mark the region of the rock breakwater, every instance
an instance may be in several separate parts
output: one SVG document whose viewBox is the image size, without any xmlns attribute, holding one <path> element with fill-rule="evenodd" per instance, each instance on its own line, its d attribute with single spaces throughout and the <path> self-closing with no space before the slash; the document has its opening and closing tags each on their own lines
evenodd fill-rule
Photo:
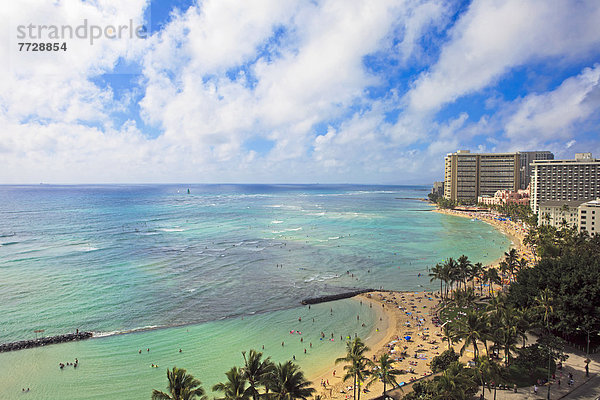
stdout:
<svg viewBox="0 0 600 400">
<path fill-rule="evenodd" d="M 93 336 L 92 332 L 76 332 L 78 333 L 73 333 L 54 336 L 40 338 L 0 344 L 0 352 L 6 352 L 19 350 L 61 343 L 88 339 Z"/>
</svg>

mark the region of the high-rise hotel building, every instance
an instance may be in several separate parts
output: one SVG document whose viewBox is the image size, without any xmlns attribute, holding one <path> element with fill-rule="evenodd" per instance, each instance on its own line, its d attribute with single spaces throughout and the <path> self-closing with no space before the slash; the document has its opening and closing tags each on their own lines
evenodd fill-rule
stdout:
<svg viewBox="0 0 600 400">
<path fill-rule="evenodd" d="M 590 201 L 600 197 L 600 160 L 592 158 L 592 153 L 577 153 L 574 160 L 534 160 L 532 164 L 530 206 L 534 212 L 538 213 L 540 205 L 548 201 Z"/>
<path fill-rule="evenodd" d="M 531 165 L 533 161 L 538 160 L 554 160 L 554 155 L 549 151 L 519 151 L 520 163 L 520 188 L 524 190 L 530 184 L 530 180 L 532 169 Z"/>
<path fill-rule="evenodd" d="M 460 150 L 455 153 L 449 153 L 445 158 L 445 171 L 444 198 L 455 201 L 469 201 L 476 200 L 478 196 L 492 196 L 499 190 L 515 191 L 522 188 L 526 188 L 529 183 L 526 163 L 530 160 L 553 158 L 553 154 L 547 151 L 537 152 L 491 153 L 472 153 L 468 150 Z"/>
</svg>

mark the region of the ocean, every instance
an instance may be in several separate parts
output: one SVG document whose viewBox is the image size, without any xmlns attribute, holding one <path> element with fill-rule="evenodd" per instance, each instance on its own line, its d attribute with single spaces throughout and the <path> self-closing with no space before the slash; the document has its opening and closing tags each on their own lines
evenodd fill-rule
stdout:
<svg viewBox="0 0 600 400">
<path fill-rule="evenodd" d="M 428 186 L 288 185 L 102 185 L 68 186 L 39 185 L 35 186 L 0 186 L 0 343 L 35 337 L 34 330 L 44 329 L 44 336 L 79 331 L 94 331 L 97 339 L 0 354 L 0 399 L 22 398 L 21 388 L 31 388 L 27 396 L 33 399 L 148 399 L 153 388 L 166 389 L 166 367 L 181 366 L 202 380 L 206 389 L 222 379 L 230 366 L 242 364 L 241 351 L 256 348 L 279 362 L 294 357 L 307 372 L 318 370 L 344 352 L 343 337 L 371 335 L 378 315 L 352 299 L 310 307 L 300 306 L 301 299 L 361 288 L 419 290 L 439 288 L 439 283 L 429 281 L 428 268 L 448 257 L 467 255 L 474 262 L 489 263 L 501 256 L 511 241 L 483 222 L 429 212 L 433 207 L 417 199 L 427 197 Z M 71 361 L 78 357 L 79 368 L 59 370 L 57 363 Z M 321 331 L 334 335 L 334 340 L 320 340 Z"/>
</svg>

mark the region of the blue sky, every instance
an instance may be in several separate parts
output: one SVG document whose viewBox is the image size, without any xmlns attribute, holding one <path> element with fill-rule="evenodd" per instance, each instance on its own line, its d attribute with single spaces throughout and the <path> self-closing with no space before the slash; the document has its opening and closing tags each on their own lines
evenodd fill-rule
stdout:
<svg viewBox="0 0 600 400">
<path fill-rule="evenodd" d="M 552 150 L 558 158 L 573 158 L 575 152 L 590 151 L 600 158 L 600 29 L 600 2 L 594 1 L 505 0 L 500 1 L 381 0 L 372 2 L 340 0 L 307 1 L 293 0 L 207 0 L 55 1 L 17 0 L 3 10 L 0 19 L 9 22 L 0 42 L 1 61 L 0 130 L 0 183 L 141 183 L 145 182 L 352 183 L 427 184 L 443 176 L 443 155 L 461 148 L 482 151 Z M 118 25 L 144 26 L 150 34 L 145 37 L 96 38 L 92 46 L 88 38 L 53 38 L 68 45 L 67 52 L 18 52 L 17 26 L 26 24 L 78 27 L 85 21 L 102 29 Z"/>
</svg>

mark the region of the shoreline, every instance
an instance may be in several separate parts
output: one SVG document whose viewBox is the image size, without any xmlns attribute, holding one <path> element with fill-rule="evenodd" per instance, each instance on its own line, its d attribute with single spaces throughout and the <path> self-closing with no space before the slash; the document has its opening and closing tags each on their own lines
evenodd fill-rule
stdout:
<svg viewBox="0 0 600 400">
<path fill-rule="evenodd" d="M 374 311 L 376 315 L 376 320 L 379 319 L 379 323 L 372 327 L 368 336 L 362 339 L 371 350 L 367 353 L 371 356 L 374 348 L 378 348 L 386 339 L 390 334 L 390 326 L 396 321 L 392 314 L 374 306 L 377 304 L 372 299 L 366 296 L 379 292 L 375 291 L 357 295 L 351 298 L 353 301 L 362 302 L 370 304 L 374 307 Z M 333 363 L 330 365 L 324 366 L 318 370 L 312 371 L 306 374 L 307 380 L 312 381 L 317 392 L 323 390 L 323 386 L 319 387 L 317 382 L 321 380 L 333 379 L 332 371 L 336 370 L 336 375 L 335 380 L 341 380 L 343 368 L 343 364 L 337 364 Z"/>
<path fill-rule="evenodd" d="M 370 350 L 366 353 L 366 357 L 379 359 L 382 354 L 387 353 L 396 360 L 395 368 L 406 371 L 396 379 L 406 385 L 413 381 L 431 375 L 430 364 L 431 358 L 446 350 L 440 339 L 441 333 L 435 325 L 436 308 L 439 303 L 439 297 L 436 291 L 376 291 L 362 294 L 352 298 L 374 307 L 380 322 L 373 329 L 371 334 L 363 340 Z M 343 381 L 344 363 L 336 364 L 332 363 L 318 372 L 307 374 L 307 379 L 311 381 L 316 390 L 316 394 L 329 399 L 347 399 L 352 397 L 352 381 Z M 377 397 L 383 393 L 383 384 L 376 380 L 362 396 L 366 399 Z M 405 340 L 404 336 L 411 336 L 410 342 Z M 323 386 L 321 382 L 330 383 Z M 388 390 L 393 388 L 388 385 Z"/>
<path fill-rule="evenodd" d="M 397 360 L 395 368 L 410 372 L 398 376 L 397 382 L 408 384 L 414 380 L 432 375 L 429 367 L 431 359 L 448 348 L 448 344 L 441 340 L 442 335 L 437 318 L 437 308 L 440 301 L 438 291 L 373 291 L 356 296 L 352 299 L 369 302 L 375 308 L 381 323 L 373 328 L 370 335 L 363 340 L 370 349 L 365 356 L 372 359 L 386 353 Z M 529 261 L 533 261 L 533 252 L 522 243 L 527 232 L 524 227 L 509 220 L 501 221 L 494 219 L 495 215 L 488 213 L 455 211 L 436 208 L 431 211 L 447 215 L 471 219 L 476 218 L 490 225 L 508 238 L 511 242 L 508 250 L 514 248 Z M 352 398 L 351 381 L 343 381 L 343 364 L 332 364 L 307 375 L 307 379 L 312 382 L 316 390 L 316 395 L 330 399 L 347 399 Z M 383 384 L 377 380 L 363 396 L 366 400 L 380 396 L 383 390 Z M 461 359 L 463 362 L 470 359 L 470 350 L 466 349 Z M 500 257 L 487 267 L 497 267 L 504 257 Z M 410 342 L 402 338 L 406 336 L 411 336 Z M 456 348 L 460 343 L 453 343 L 451 347 Z M 422 305 L 423 309 L 418 309 L 416 304 Z M 330 383 L 323 386 L 321 382 Z M 389 307 L 381 307 L 387 303 Z M 406 391 L 411 391 L 409 386 Z"/>
<path fill-rule="evenodd" d="M 498 215 L 491 213 L 485 213 L 473 211 L 464 211 L 441 209 L 437 207 L 431 211 L 446 215 L 472 219 L 475 218 L 490 225 L 508 238 L 511 242 L 509 249 L 514 248 L 518 251 L 521 256 L 525 258 L 531 263 L 534 259 L 533 251 L 524 245 L 523 241 L 528 232 L 525 227 L 512 221 L 507 220 L 501 221 L 497 220 Z M 490 267 L 498 267 L 499 263 L 503 260 L 503 256 L 489 264 Z"/>
</svg>

